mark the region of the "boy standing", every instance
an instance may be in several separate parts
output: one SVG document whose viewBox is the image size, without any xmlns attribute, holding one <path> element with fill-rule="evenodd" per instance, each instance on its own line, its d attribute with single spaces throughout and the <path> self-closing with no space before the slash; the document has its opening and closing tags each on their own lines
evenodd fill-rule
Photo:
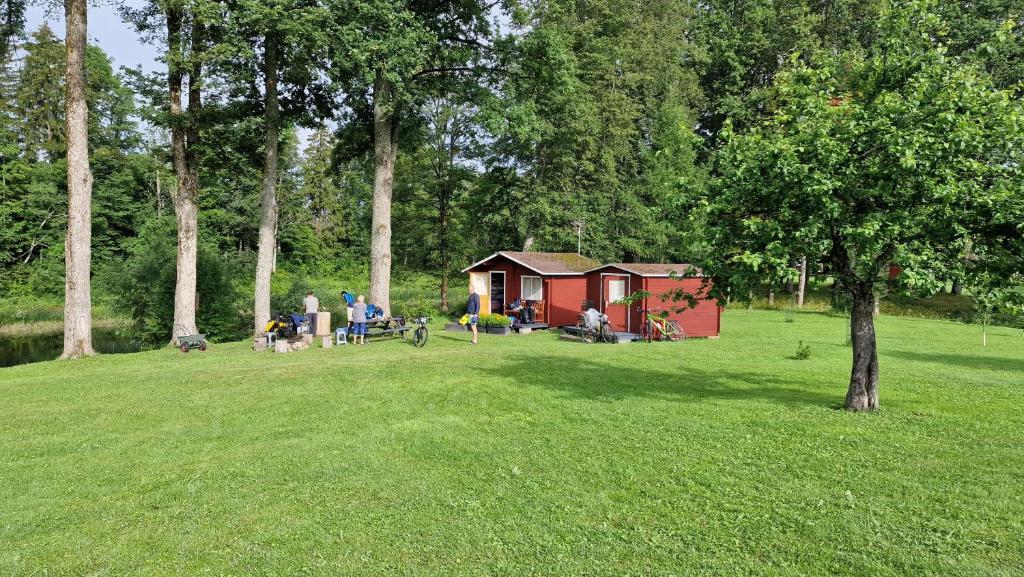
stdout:
<svg viewBox="0 0 1024 577">
<path fill-rule="evenodd" d="M 347 327 L 350 333 L 351 333 L 353 326 L 353 309 L 355 301 L 355 297 L 347 291 L 342 291 L 342 297 L 346 307 L 346 313 Z"/>
</svg>

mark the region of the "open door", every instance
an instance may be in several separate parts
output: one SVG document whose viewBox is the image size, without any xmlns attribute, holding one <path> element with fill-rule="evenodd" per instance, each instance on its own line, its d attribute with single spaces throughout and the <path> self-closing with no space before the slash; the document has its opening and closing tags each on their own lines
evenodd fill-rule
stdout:
<svg viewBox="0 0 1024 577">
<path fill-rule="evenodd" d="M 480 298 L 480 314 L 488 314 L 492 311 L 490 310 L 489 285 L 489 274 L 486 272 L 469 272 L 470 282 L 470 286 L 474 287 Z"/>
<path fill-rule="evenodd" d="M 490 310 L 499 314 L 504 314 L 506 301 L 505 300 L 506 273 L 502 271 L 490 271 Z"/>
<path fill-rule="evenodd" d="M 602 279 L 602 288 L 601 311 L 608 316 L 609 322 L 617 331 L 628 331 L 628 306 L 621 301 L 627 296 L 628 284 L 628 275 L 621 275 L 603 274 Z"/>
</svg>

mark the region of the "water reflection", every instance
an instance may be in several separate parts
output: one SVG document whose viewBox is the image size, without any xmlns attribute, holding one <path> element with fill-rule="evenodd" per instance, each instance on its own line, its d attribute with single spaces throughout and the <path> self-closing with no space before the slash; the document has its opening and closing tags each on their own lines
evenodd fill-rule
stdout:
<svg viewBox="0 0 1024 577">
<path fill-rule="evenodd" d="M 22 336 L 14 335 L 0 335 L 0 367 L 4 367 L 56 359 L 63 351 L 63 333 L 52 333 L 50 334 L 35 334 Z M 142 342 L 132 337 L 129 331 L 114 329 L 93 329 L 93 346 L 97 353 L 113 354 L 139 352 L 145 348 Z"/>
</svg>

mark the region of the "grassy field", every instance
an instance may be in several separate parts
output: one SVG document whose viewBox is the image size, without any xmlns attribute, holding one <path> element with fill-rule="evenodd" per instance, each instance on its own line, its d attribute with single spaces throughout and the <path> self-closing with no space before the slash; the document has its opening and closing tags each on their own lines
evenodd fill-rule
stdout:
<svg viewBox="0 0 1024 577">
<path fill-rule="evenodd" d="M 1018 330 L 991 327 L 988 348 L 980 347 L 980 328 L 940 321 L 887 317 L 879 318 L 883 411 L 871 415 L 839 411 L 850 366 L 844 320 L 807 312 L 786 323 L 782 312 L 731 310 L 724 315 L 722 339 L 614 346 L 561 342 L 551 333 L 487 338 L 472 348 L 466 335 L 435 332 L 424 350 L 396 341 L 280 355 L 251 353 L 244 344 L 215 345 L 207 354 L 160 351 L 0 369 L 0 575 L 914 575 L 1008 576 L 1024 574 L 1024 335 Z M 810 360 L 791 359 L 800 340 L 812 347 Z"/>
</svg>

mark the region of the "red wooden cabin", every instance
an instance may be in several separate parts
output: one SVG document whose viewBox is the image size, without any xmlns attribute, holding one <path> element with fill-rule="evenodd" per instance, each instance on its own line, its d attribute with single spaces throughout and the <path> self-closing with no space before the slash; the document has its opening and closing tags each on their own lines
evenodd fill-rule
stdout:
<svg viewBox="0 0 1024 577">
<path fill-rule="evenodd" d="M 536 322 L 554 326 L 572 325 L 576 323 L 582 302 L 587 299 L 587 278 L 585 272 L 600 265 L 597 261 L 574 253 L 553 253 L 501 251 L 471 265 L 461 272 L 469 274 L 471 285 L 475 287 L 481 301 L 481 313 L 505 313 L 506 307 L 516 299 L 536 301 Z"/>
<path fill-rule="evenodd" d="M 672 278 L 685 273 L 691 266 L 683 264 L 613 263 L 597 267 L 587 272 L 588 292 L 597 309 L 605 313 L 617 330 L 637 333 L 646 319 L 644 310 L 654 311 L 659 309 L 668 313 L 668 317 L 678 322 L 689 337 L 719 337 L 721 309 L 715 300 L 702 299 L 695 307 L 677 312 L 672 310 L 686 306 L 686 301 L 676 302 L 660 298 L 679 289 L 699 297 L 703 292 L 702 286 L 705 279 L 701 277 Z M 649 294 L 640 301 L 628 305 L 616 303 L 621 299 L 638 291 L 644 291 Z"/>
<path fill-rule="evenodd" d="M 700 295 L 704 278 L 671 278 L 685 272 L 690 265 L 673 264 L 616 263 L 603 265 L 592 259 L 573 253 L 553 253 L 501 251 L 471 265 L 461 272 L 469 273 L 470 281 L 481 298 L 481 312 L 505 314 L 507 306 L 516 299 L 536 301 L 536 322 L 553 326 L 575 325 L 585 303 L 590 304 L 607 315 L 617 330 L 636 333 L 645 321 L 643 310 L 664 310 L 692 337 L 718 337 L 720 329 L 720 308 L 714 300 L 701 300 L 696 307 L 678 312 L 671 311 L 684 306 L 685 302 L 661 301 L 663 295 L 680 288 L 690 294 Z M 647 291 L 648 297 L 629 305 L 617 302 L 638 291 Z"/>
</svg>

